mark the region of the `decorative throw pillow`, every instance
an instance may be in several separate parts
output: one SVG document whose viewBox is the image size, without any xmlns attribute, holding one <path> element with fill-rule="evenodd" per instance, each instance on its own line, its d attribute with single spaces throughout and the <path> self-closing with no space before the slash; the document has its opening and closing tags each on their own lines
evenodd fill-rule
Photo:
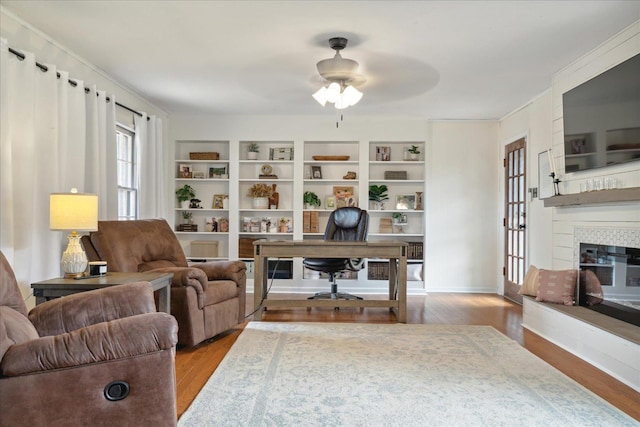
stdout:
<svg viewBox="0 0 640 427">
<path fill-rule="evenodd" d="M 592 306 L 601 303 L 603 300 L 603 293 L 601 283 L 597 276 L 593 271 L 589 270 L 585 270 L 580 272 L 580 282 L 581 286 L 584 291 L 586 298 L 586 302 L 588 306 Z"/>
<path fill-rule="evenodd" d="M 517 294 L 530 296 L 535 297 L 538 295 L 539 279 L 539 271 L 534 265 L 530 265 L 525 276 L 523 284 Z"/>
<path fill-rule="evenodd" d="M 577 281 L 578 271 L 574 269 L 570 270 L 549 270 L 539 269 L 539 283 L 538 294 L 536 298 L 537 301 L 556 303 L 567 305 L 574 305 L 574 300 Z"/>
</svg>

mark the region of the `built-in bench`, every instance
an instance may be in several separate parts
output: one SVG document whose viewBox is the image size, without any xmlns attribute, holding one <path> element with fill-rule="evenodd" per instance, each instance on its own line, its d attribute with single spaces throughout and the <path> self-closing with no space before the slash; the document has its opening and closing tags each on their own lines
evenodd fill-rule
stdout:
<svg viewBox="0 0 640 427">
<path fill-rule="evenodd" d="M 523 327 L 528 329 L 588 362 L 640 392 L 640 327 L 633 325 L 580 306 L 568 306 L 537 301 L 533 298 L 525 296 L 523 300 Z"/>
</svg>

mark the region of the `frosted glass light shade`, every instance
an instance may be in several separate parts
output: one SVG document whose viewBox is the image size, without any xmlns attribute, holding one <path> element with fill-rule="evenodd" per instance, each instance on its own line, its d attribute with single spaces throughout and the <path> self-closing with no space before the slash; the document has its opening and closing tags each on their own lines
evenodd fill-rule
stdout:
<svg viewBox="0 0 640 427">
<path fill-rule="evenodd" d="M 326 89 L 323 85 L 317 92 L 312 95 L 315 100 L 322 106 L 324 107 L 326 105 L 327 99 Z"/>
<path fill-rule="evenodd" d="M 342 96 L 345 102 L 350 106 L 357 104 L 359 102 L 363 95 L 363 93 L 359 91 L 355 88 L 352 86 L 347 86 L 344 90 L 342 94 Z"/>
</svg>

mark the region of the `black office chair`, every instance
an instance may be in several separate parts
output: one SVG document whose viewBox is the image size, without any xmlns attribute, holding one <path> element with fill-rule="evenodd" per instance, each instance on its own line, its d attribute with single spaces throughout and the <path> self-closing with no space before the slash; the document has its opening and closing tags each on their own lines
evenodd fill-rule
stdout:
<svg viewBox="0 0 640 427">
<path fill-rule="evenodd" d="M 324 235 L 324 240 L 361 241 L 367 241 L 369 215 L 366 210 L 362 210 L 356 207 L 344 207 L 334 210 L 330 215 Z M 307 258 L 303 260 L 304 267 L 316 271 L 328 273 L 330 277 L 331 291 L 318 293 L 308 299 L 361 299 L 363 298 L 346 293 L 338 292 L 335 274 L 345 271 L 358 271 L 362 269 L 364 264 L 364 258 Z"/>
</svg>

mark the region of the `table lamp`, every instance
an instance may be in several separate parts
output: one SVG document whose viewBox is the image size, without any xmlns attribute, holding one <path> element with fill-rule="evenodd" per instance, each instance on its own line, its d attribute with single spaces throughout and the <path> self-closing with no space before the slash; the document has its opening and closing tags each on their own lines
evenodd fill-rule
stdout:
<svg viewBox="0 0 640 427">
<path fill-rule="evenodd" d="M 86 194 L 78 193 L 74 187 L 70 193 L 56 193 L 50 194 L 50 230 L 71 231 L 68 237 L 68 246 L 62 255 L 61 264 L 65 277 L 70 278 L 82 277 L 87 266 L 87 257 L 80 243 L 80 236 L 77 231 L 96 231 L 98 219 L 98 197 L 94 194 Z"/>
</svg>

